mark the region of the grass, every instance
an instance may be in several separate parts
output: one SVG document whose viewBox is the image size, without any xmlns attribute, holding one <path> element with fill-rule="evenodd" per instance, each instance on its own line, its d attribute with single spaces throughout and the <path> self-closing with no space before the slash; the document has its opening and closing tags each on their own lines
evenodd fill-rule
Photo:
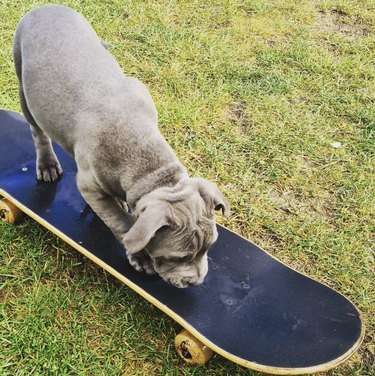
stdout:
<svg viewBox="0 0 375 376">
<path fill-rule="evenodd" d="M 200 175 L 217 182 L 231 203 L 233 214 L 228 220 L 218 219 L 224 225 L 259 244 L 287 264 L 329 285 L 349 297 L 362 310 L 366 326 L 366 337 L 360 350 L 350 360 L 326 375 L 372 375 L 374 371 L 374 259 L 371 240 L 374 232 L 374 171 L 375 79 L 374 60 L 375 34 L 375 9 L 372 1 L 338 0 L 296 1 L 235 0 L 209 1 L 71 1 L 60 2 L 78 10 L 91 22 L 100 37 L 112 45 L 111 51 L 127 74 L 140 78 L 149 87 L 159 112 L 161 130 L 191 174 Z M 192 368 L 184 365 L 175 355 L 172 341 L 178 326 L 170 319 L 29 219 L 16 228 L 0 224 L 0 338 L 1 344 L 0 367 L 2 375 L 54 374 L 65 375 L 257 375 L 218 356 L 205 367 Z M 0 5 L 0 108 L 20 110 L 11 54 L 12 36 L 18 21 L 24 13 L 43 2 L 29 0 L 3 1 Z M 340 142 L 342 147 L 334 148 L 333 142 Z"/>
</svg>

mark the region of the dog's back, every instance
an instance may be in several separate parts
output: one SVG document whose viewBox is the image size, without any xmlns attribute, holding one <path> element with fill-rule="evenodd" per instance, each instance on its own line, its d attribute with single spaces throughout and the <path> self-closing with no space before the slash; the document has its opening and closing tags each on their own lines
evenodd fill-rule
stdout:
<svg viewBox="0 0 375 376">
<path fill-rule="evenodd" d="M 34 9 L 24 16 L 17 27 L 14 44 L 14 60 L 21 88 L 25 98 L 27 110 L 37 125 L 45 134 L 65 148 L 69 152 L 75 155 L 77 163 L 84 160 L 104 186 L 114 185 L 121 175 L 124 190 L 128 190 L 132 184 L 142 176 L 171 163 L 178 163 L 176 156 L 157 129 L 157 111 L 147 88 L 139 80 L 125 76 L 115 59 L 102 44 L 91 26 L 84 17 L 72 9 L 57 5 L 48 5 Z"/>
<path fill-rule="evenodd" d="M 23 84 L 27 86 L 32 86 L 33 90 L 38 89 L 38 82 L 52 82 L 61 86 L 61 90 L 73 96 L 77 89 L 86 94 L 107 82 L 120 85 L 124 76 L 121 69 L 115 59 L 108 52 L 90 25 L 84 17 L 72 9 L 58 5 L 47 5 L 32 10 L 24 16 L 17 27 L 14 46 L 14 56 L 16 60 L 20 59 L 24 62 L 22 74 Z M 101 93 L 94 92 L 95 97 Z"/>
<path fill-rule="evenodd" d="M 120 67 L 116 61 L 103 45 L 93 29 L 83 16 L 71 9 L 60 5 L 48 5 L 34 9 L 24 16 L 17 28 L 15 37 L 13 54 L 18 77 L 22 85 L 28 107 L 38 125 L 53 139 L 58 142 L 68 150 L 72 151 L 74 142 L 69 136 L 76 132 L 78 128 L 73 123 L 77 121 L 81 122 L 85 113 L 91 114 L 90 118 L 95 117 L 95 112 L 100 112 L 102 117 L 107 116 L 108 122 L 111 115 L 120 107 L 129 107 L 126 102 L 134 100 L 126 94 L 131 91 L 133 99 L 137 91 L 148 100 L 144 87 L 138 80 L 125 77 Z M 106 109 L 101 108 L 104 102 Z"/>
</svg>

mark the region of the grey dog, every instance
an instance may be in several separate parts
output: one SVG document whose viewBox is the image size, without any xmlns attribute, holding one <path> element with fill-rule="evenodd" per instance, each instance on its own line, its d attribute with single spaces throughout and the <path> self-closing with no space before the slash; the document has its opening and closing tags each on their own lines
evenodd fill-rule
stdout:
<svg viewBox="0 0 375 376">
<path fill-rule="evenodd" d="M 173 285 L 181 288 L 202 283 L 208 269 L 207 251 L 217 238 L 214 210 L 222 210 L 224 215 L 229 215 L 229 204 L 215 184 L 201 178 L 191 178 L 159 131 L 157 112 L 149 92 L 139 80 L 125 76 L 113 56 L 109 53 L 85 18 L 72 9 L 57 5 L 49 5 L 34 9 L 24 16 L 16 30 L 13 51 L 15 67 L 19 82 L 19 93 L 22 110 L 30 126 L 37 154 L 37 179 L 48 182 L 56 181 L 63 171 L 52 148 L 51 139 L 58 143 L 75 158 L 77 165 L 77 185 L 83 197 L 124 246 L 130 263 L 137 270 L 152 274 L 156 273 Z M 130 216 L 122 203 L 126 203 L 131 210 Z"/>
</svg>

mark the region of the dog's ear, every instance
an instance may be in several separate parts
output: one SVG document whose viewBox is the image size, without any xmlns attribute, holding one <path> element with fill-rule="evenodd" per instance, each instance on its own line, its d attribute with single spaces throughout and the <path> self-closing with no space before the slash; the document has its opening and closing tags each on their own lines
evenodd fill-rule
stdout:
<svg viewBox="0 0 375 376">
<path fill-rule="evenodd" d="M 159 201 L 142 208 L 142 209 L 135 223 L 125 235 L 122 240 L 126 250 L 130 253 L 137 253 L 143 249 L 155 235 L 155 234 L 161 227 L 172 224 L 173 213 L 169 203 Z"/>
<path fill-rule="evenodd" d="M 211 213 L 213 209 L 216 210 L 221 210 L 224 216 L 229 216 L 230 212 L 230 207 L 229 203 L 220 191 L 215 184 L 207 180 L 200 178 L 194 178 L 192 179 L 198 190 L 201 196 L 205 202 L 207 207 Z"/>
</svg>

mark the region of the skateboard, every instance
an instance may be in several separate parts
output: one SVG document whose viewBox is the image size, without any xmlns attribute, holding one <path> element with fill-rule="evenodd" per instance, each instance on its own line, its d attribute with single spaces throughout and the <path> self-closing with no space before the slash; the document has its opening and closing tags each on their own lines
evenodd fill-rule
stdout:
<svg viewBox="0 0 375 376">
<path fill-rule="evenodd" d="M 0 110 L 0 195 L 4 198 L 0 202 L 0 216 L 3 221 L 12 223 L 18 221 L 22 212 L 34 219 L 171 317 L 185 329 L 175 337 L 175 345 L 178 353 L 188 364 L 204 364 L 214 352 L 245 367 L 266 373 L 291 375 L 313 373 L 331 369 L 349 358 L 359 347 L 364 335 L 364 329 L 359 312 L 351 302 L 338 292 L 290 268 L 251 242 L 218 225 L 219 238 L 209 251 L 209 271 L 203 284 L 199 286 L 179 289 L 168 284 L 157 276 L 151 276 L 135 271 L 128 262 L 124 250 L 104 224 L 87 205 L 77 189 L 75 181 L 76 166 L 73 158 L 57 145 L 53 146 L 64 170 L 63 176 L 55 183 L 37 182 L 35 175 L 35 152 L 29 128 L 22 115 L 12 111 Z"/>
</svg>

